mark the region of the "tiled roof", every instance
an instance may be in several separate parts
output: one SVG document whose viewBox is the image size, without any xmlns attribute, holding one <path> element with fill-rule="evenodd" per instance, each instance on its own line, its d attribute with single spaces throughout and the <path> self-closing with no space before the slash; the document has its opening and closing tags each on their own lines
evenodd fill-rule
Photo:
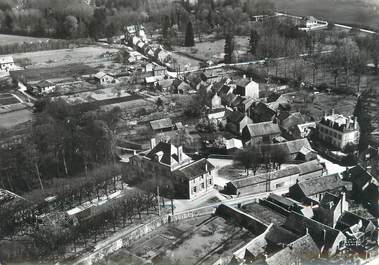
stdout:
<svg viewBox="0 0 379 265">
<path fill-rule="evenodd" d="M 272 180 L 281 178 L 293 175 L 299 174 L 299 169 L 295 166 L 289 166 L 289 167 L 279 170 L 271 172 L 261 174 L 250 177 L 235 180 L 230 182 L 234 187 L 238 188 L 242 188 L 257 184 L 263 182 L 267 181 L 268 179 Z"/>
<path fill-rule="evenodd" d="M 106 75 L 107 74 L 101 71 L 97 73 L 96 72 L 95 78 L 100 79 Z"/>
<path fill-rule="evenodd" d="M 283 119 L 281 123 L 281 126 L 286 129 L 289 129 L 299 124 L 302 124 L 306 122 L 306 118 L 299 112 L 295 112 L 295 113 L 290 114 L 287 118 Z"/>
<path fill-rule="evenodd" d="M 277 225 L 281 225 L 285 223 L 286 217 L 282 214 L 281 214 L 277 211 L 274 210 L 270 208 L 257 203 L 249 203 L 251 204 L 247 204 L 242 207 L 242 211 L 256 218 L 262 222 L 267 225 L 269 225 L 272 223 Z"/>
<path fill-rule="evenodd" d="M 151 128 L 154 130 L 166 129 L 167 128 L 172 128 L 173 126 L 172 122 L 170 118 L 166 118 L 162 119 L 153 121 L 150 121 Z"/>
<path fill-rule="evenodd" d="M 345 211 L 338 220 L 336 225 L 336 229 L 343 231 L 351 227 L 352 226 L 357 224 L 361 222 L 362 226 L 362 230 L 367 232 L 373 230 L 375 230 L 375 227 L 370 220 L 367 219 L 357 215 L 348 211 Z"/>
<path fill-rule="evenodd" d="M 327 251 L 332 246 L 335 241 L 337 237 L 341 232 L 328 226 L 297 213 L 292 211 L 289 215 L 283 227 L 299 235 L 304 235 L 307 230 L 319 249 L 321 249 L 323 245 Z"/>
<path fill-rule="evenodd" d="M 348 179 L 355 184 L 361 187 L 368 183 L 372 180 L 373 176 L 369 173 L 364 168 L 359 165 L 357 165 L 348 170 L 347 175 Z"/>
<path fill-rule="evenodd" d="M 176 170 L 175 173 L 185 177 L 186 178 L 190 180 L 191 180 L 199 176 L 211 171 L 215 168 L 207 159 L 203 158 L 203 159 L 196 161 Z"/>
<path fill-rule="evenodd" d="M 280 134 L 281 132 L 279 127 L 278 124 L 272 123 L 274 122 L 261 122 L 263 123 L 259 123 L 249 124 L 248 123 L 247 128 L 251 137 L 257 137 L 270 135 L 275 134 Z"/>
<path fill-rule="evenodd" d="M 262 102 L 259 102 L 253 110 L 253 112 L 255 116 L 255 120 L 262 121 L 262 122 L 267 121 L 271 121 L 272 117 L 276 115 L 276 111 L 272 109 L 266 104 Z"/>
<path fill-rule="evenodd" d="M 273 144 L 268 146 L 270 148 L 273 150 L 281 151 L 289 155 L 299 153 L 302 149 L 304 147 L 310 150 L 312 150 L 311 145 L 310 147 L 309 141 L 305 138 L 301 139 L 299 139 L 291 141 L 287 141 L 287 142 Z"/>
<path fill-rule="evenodd" d="M 308 234 L 291 243 L 286 247 L 273 255 L 265 259 L 267 265 L 288 265 L 297 264 L 300 260 L 304 260 L 308 262 L 313 258 L 317 258 L 319 254 L 319 250 L 316 244 L 312 238 L 309 234 Z"/>
<path fill-rule="evenodd" d="M 237 86 L 241 87 L 245 87 L 247 85 L 251 82 L 253 82 L 249 79 L 245 78 L 238 80 L 236 83 Z"/>
<path fill-rule="evenodd" d="M 230 113 L 229 113 L 227 117 L 227 120 L 233 123 L 238 123 L 242 121 L 245 116 L 244 114 L 238 111 L 234 111 Z"/>
<path fill-rule="evenodd" d="M 338 174 L 334 174 L 330 175 L 297 183 L 297 184 L 304 194 L 306 196 L 310 196 L 324 192 L 329 191 L 331 191 L 345 186 L 345 184 L 341 179 Z"/>
<path fill-rule="evenodd" d="M 313 160 L 299 164 L 297 165 L 300 171 L 300 175 L 303 175 L 314 172 L 319 171 L 323 169 L 323 167 L 320 162 L 316 159 L 314 160 Z"/>
</svg>

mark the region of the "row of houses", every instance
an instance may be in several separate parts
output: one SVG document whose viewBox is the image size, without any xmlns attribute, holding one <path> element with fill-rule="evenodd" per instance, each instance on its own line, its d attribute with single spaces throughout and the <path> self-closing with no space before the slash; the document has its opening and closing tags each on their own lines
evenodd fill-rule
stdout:
<svg viewBox="0 0 379 265">
<path fill-rule="evenodd" d="M 229 264 L 307 264 L 322 258 L 330 261 L 335 254 L 352 252 L 359 253 L 364 259 L 376 255 L 375 248 L 377 241 L 375 218 L 362 216 L 350 210 L 350 201 L 346 197 L 346 190 L 341 191 L 337 186 L 327 186 L 319 189 L 320 199 L 315 202 L 311 199 L 300 201 L 293 198 L 293 192 L 286 196 L 281 196 L 271 193 L 267 198 L 235 207 L 222 204 L 216 209 L 216 214 L 233 223 L 246 229 L 256 237 L 233 253 L 233 257 L 229 260 Z M 305 182 L 304 186 L 310 186 L 315 183 L 309 183 Z M 326 177 L 319 177 L 318 181 Z"/>
</svg>

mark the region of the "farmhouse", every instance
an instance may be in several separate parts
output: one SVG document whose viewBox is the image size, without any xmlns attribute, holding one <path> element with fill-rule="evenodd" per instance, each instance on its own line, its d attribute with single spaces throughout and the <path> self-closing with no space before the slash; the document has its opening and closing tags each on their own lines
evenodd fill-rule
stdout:
<svg viewBox="0 0 379 265">
<path fill-rule="evenodd" d="M 4 57 L 0 57 L 0 70 L 8 72 L 14 69 L 15 67 L 14 61 L 12 56 L 8 56 Z"/>
<path fill-rule="evenodd" d="M 290 166 L 280 170 L 257 175 L 241 179 L 234 180 L 227 183 L 224 189 L 225 193 L 234 195 L 241 194 L 253 194 L 263 192 L 273 191 L 282 188 L 288 187 L 295 184 L 299 177 L 300 172 L 297 166 Z"/>
<path fill-rule="evenodd" d="M 169 131 L 173 130 L 174 126 L 170 118 L 165 118 L 163 119 L 151 121 L 150 122 L 151 129 L 156 132 L 160 132 Z"/>
<path fill-rule="evenodd" d="M 273 143 L 273 138 L 274 138 L 281 135 L 281 131 L 278 125 L 272 122 L 264 122 L 260 123 L 257 123 L 249 124 L 244 128 L 242 133 L 243 137 L 246 142 L 246 144 L 255 145 L 260 143 L 269 144 Z"/>
<path fill-rule="evenodd" d="M 47 94 L 53 92 L 56 86 L 56 84 L 48 80 L 45 80 L 38 82 L 29 86 L 29 90 L 34 94 L 38 95 L 42 95 Z"/>
<path fill-rule="evenodd" d="M 285 155 L 287 160 L 300 160 L 307 161 L 312 160 L 317 158 L 316 154 L 311 147 L 309 141 L 305 138 L 301 139 L 299 139 L 285 142 L 277 143 L 265 146 L 263 146 L 263 148 L 267 148 L 273 152 L 280 153 Z"/>
<path fill-rule="evenodd" d="M 258 99 L 259 97 L 259 83 L 257 83 L 250 79 L 244 78 L 236 82 L 236 88 L 233 93 L 243 96 Z"/>
<path fill-rule="evenodd" d="M 227 129 L 233 133 L 241 135 L 244 128 L 249 124 L 253 123 L 252 121 L 247 115 L 237 111 L 233 111 L 228 114 L 226 120 L 227 118 Z"/>
<path fill-rule="evenodd" d="M 94 77 L 97 83 L 98 83 L 102 85 L 113 84 L 118 82 L 118 81 L 113 75 L 106 73 L 102 72 L 98 72 Z"/>
<path fill-rule="evenodd" d="M 194 160 L 185 154 L 182 146 L 175 146 L 169 143 L 160 142 L 155 146 L 155 139 L 151 140 L 151 149 L 145 153 L 141 153 L 130 158 L 130 162 L 125 165 L 128 172 L 128 179 L 135 178 L 134 180 L 144 183 L 152 183 L 152 185 L 158 185 L 155 183 L 166 183 L 177 198 L 194 199 L 212 190 L 214 185 L 213 178 L 213 174 L 214 166 L 206 159 Z"/>
</svg>

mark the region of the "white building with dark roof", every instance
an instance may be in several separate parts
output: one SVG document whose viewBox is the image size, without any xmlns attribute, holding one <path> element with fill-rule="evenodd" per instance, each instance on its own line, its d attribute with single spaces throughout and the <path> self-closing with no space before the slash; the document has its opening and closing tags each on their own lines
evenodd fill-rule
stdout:
<svg viewBox="0 0 379 265">
<path fill-rule="evenodd" d="M 12 56 L 7 56 L 3 57 L 0 57 L 0 70 L 8 72 L 14 69 L 15 68 L 15 64 Z"/>
<path fill-rule="evenodd" d="M 359 127 L 358 122 L 356 117 L 350 116 L 346 117 L 339 114 L 335 114 L 333 110 L 331 115 L 325 115 L 317 125 L 317 130 L 319 139 L 324 141 L 333 146 L 342 150 L 350 143 L 353 144 L 357 144 L 359 141 Z"/>
<path fill-rule="evenodd" d="M 194 199 L 203 195 L 212 190 L 214 185 L 213 174 L 214 166 L 205 158 L 197 160 L 193 159 L 184 153 L 182 146 L 176 146 L 166 142 L 160 142 L 155 145 L 155 139 L 151 140 L 151 149 L 146 152 L 135 155 L 130 158 L 130 162 L 125 164 L 126 172 L 128 172 L 127 181 L 130 181 L 142 183 L 142 187 L 148 185 L 158 186 L 162 189 L 162 193 L 164 193 L 164 189 L 169 188 L 170 194 L 162 194 L 173 196 L 176 198 L 189 199 Z"/>
</svg>

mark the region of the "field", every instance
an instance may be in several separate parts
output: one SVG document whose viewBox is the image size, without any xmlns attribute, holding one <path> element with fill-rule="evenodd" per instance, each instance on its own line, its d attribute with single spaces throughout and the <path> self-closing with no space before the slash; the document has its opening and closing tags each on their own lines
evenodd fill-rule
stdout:
<svg viewBox="0 0 379 265">
<path fill-rule="evenodd" d="M 19 59 L 28 58 L 31 60 L 32 67 L 48 67 L 57 66 L 75 63 L 86 63 L 84 64 L 99 63 L 109 61 L 109 58 L 103 55 L 117 52 L 119 50 L 100 46 L 87 46 L 89 47 L 84 47 L 69 49 L 53 50 L 33 52 L 22 53 L 12 54 L 15 60 Z"/>
<path fill-rule="evenodd" d="M 45 41 L 49 39 L 47 38 L 38 38 L 25 36 L 9 35 L 4 34 L 0 34 L 0 45 L 6 45 L 18 43 L 28 42 L 32 42 Z"/>
<path fill-rule="evenodd" d="M 9 129 L 17 125 L 31 120 L 32 118 L 32 114 L 29 110 L 25 109 L 21 110 L 20 110 L 2 114 L 0 114 L 0 129 Z"/>
<path fill-rule="evenodd" d="M 202 60 L 209 60 L 213 59 L 218 60 L 223 60 L 223 56 L 225 43 L 224 39 L 214 41 L 205 41 L 196 43 L 195 47 L 174 47 L 174 51 L 175 50 L 194 56 Z M 248 37 L 240 36 L 235 36 L 235 51 L 247 51 L 248 43 Z"/>
<path fill-rule="evenodd" d="M 322 19 L 343 24 L 353 24 L 362 25 L 362 27 L 367 27 L 379 30 L 379 1 L 375 0 L 316 0 L 318 1 L 310 0 L 275 0 L 276 7 L 281 11 L 300 16 L 305 16 L 312 15 L 320 19 Z"/>
</svg>

